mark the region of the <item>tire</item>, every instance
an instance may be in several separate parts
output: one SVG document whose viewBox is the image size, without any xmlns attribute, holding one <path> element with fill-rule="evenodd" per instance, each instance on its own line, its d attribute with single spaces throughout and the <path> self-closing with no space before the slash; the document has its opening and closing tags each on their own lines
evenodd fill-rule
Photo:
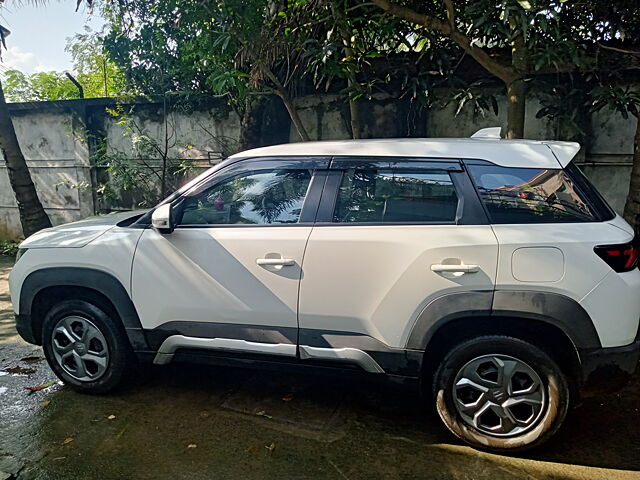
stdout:
<svg viewBox="0 0 640 480">
<path fill-rule="evenodd" d="M 549 355 L 530 343 L 506 336 L 483 336 L 459 344 L 448 353 L 440 365 L 434 377 L 434 394 L 438 414 L 449 430 L 459 438 L 474 447 L 485 450 L 505 452 L 513 452 L 533 448 L 545 442 L 557 431 L 565 419 L 569 406 L 569 386 L 563 373 Z"/>
<path fill-rule="evenodd" d="M 120 320 L 109 315 L 102 309 L 94 304 L 83 300 L 66 300 L 52 307 L 46 315 L 43 324 L 42 342 L 46 359 L 53 371 L 65 384 L 82 393 L 98 394 L 109 392 L 119 385 L 132 358 L 132 352 L 130 344 Z"/>
</svg>

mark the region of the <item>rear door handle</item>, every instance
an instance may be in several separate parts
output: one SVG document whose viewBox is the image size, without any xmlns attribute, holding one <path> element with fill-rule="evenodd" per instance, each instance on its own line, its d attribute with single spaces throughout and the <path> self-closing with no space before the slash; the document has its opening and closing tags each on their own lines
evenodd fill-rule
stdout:
<svg viewBox="0 0 640 480">
<path fill-rule="evenodd" d="M 295 259 L 279 258 L 256 258 L 256 263 L 261 266 L 291 266 L 295 265 Z"/>
<path fill-rule="evenodd" d="M 475 273 L 479 271 L 479 265 L 452 264 L 435 264 L 431 266 L 431 271 L 435 272 L 456 273 Z"/>
</svg>

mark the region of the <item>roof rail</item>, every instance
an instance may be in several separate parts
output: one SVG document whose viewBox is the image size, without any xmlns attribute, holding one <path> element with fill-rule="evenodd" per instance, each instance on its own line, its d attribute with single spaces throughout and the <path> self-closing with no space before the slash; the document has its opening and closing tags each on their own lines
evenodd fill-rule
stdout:
<svg viewBox="0 0 640 480">
<path fill-rule="evenodd" d="M 490 127 L 488 128 L 484 128 L 479 130 L 472 135 L 471 138 L 476 138 L 497 139 L 501 139 L 501 127 Z"/>
</svg>

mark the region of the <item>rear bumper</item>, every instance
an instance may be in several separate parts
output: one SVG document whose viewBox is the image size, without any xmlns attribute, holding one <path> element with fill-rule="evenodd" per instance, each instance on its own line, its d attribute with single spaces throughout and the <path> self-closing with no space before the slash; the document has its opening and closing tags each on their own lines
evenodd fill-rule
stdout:
<svg viewBox="0 0 640 480">
<path fill-rule="evenodd" d="M 625 386 L 637 369 L 640 358 L 640 337 L 634 343 L 622 347 L 602 348 L 581 352 L 581 363 L 583 379 L 582 392 L 585 396 L 614 392 Z"/>
</svg>

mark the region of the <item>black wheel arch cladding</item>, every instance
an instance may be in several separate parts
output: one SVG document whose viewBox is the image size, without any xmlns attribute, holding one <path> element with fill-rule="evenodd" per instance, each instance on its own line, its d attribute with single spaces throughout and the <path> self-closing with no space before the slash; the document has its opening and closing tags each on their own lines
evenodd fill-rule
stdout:
<svg viewBox="0 0 640 480">
<path fill-rule="evenodd" d="M 34 322 L 43 321 L 32 317 L 32 304 L 40 291 L 51 287 L 76 287 L 93 290 L 108 299 L 116 311 L 121 320 L 133 349 L 137 351 L 143 351 L 148 350 L 148 345 L 138 314 L 128 293 L 120 281 L 109 273 L 96 269 L 76 267 L 53 267 L 34 271 L 25 278 L 20 292 L 19 307 L 20 315 L 24 317 L 30 317 L 33 332 L 38 332 L 39 328 L 33 328 Z M 35 337 L 37 341 L 42 339 Z"/>
</svg>

